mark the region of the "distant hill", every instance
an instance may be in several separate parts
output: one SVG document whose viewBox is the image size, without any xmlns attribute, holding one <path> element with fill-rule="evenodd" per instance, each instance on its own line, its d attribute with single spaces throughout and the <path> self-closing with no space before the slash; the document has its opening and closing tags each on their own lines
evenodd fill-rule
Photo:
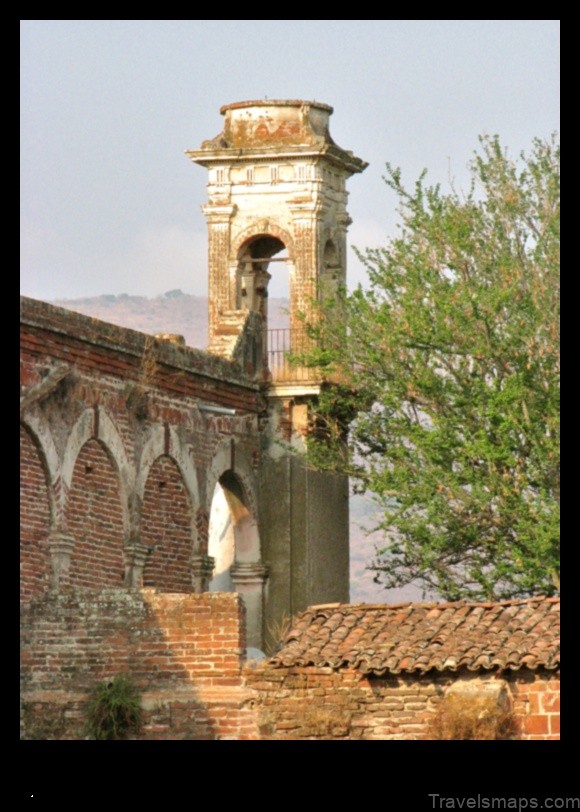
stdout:
<svg viewBox="0 0 580 812">
<path fill-rule="evenodd" d="M 205 349 L 208 343 L 208 298 L 186 294 L 177 289 L 152 298 L 126 294 L 55 300 L 53 304 L 108 322 L 150 334 L 163 333 L 174 333 L 183 335 L 188 346 Z M 284 312 L 288 306 L 287 300 L 273 298 L 268 301 L 269 311 L 269 321 L 272 328 L 286 327 L 287 318 Z"/>
<path fill-rule="evenodd" d="M 207 348 L 208 312 L 208 298 L 186 294 L 179 290 L 172 290 L 153 298 L 124 294 L 75 299 L 54 300 L 52 304 L 114 324 L 149 334 L 172 333 L 183 335 L 188 346 L 203 349 Z M 373 574 L 365 568 L 374 557 L 376 544 L 380 542 L 380 537 L 367 535 L 365 528 L 372 529 L 374 506 L 362 496 L 351 496 L 350 503 L 350 570 L 351 602 L 390 603 L 421 599 L 421 593 L 414 587 L 387 591 L 373 582 Z M 271 298 L 268 303 L 270 328 L 281 328 L 287 325 L 288 300 Z"/>
</svg>

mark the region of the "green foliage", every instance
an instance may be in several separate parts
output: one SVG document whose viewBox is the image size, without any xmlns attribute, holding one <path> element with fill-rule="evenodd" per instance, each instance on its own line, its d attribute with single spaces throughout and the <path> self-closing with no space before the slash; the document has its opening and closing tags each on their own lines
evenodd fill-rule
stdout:
<svg viewBox="0 0 580 812">
<path fill-rule="evenodd" d="M 138 732 L 142 721 L 142 713 L 140 695 L 135 685 L 126 675 L 118 674 L 112 680 L 100 682 L 93 692 L 89 703 L 88 714 L 88 729 L 90 737 L 100 740 L 115 740 L 126 739 L 129 734 Z"/>
<path fill-rule="evenodd" d="M 316 467 L 343 471 L 355 478 L 356 487 L 373 495 L 381 506 L 384 541 L 371 568 L 386 588 L 417 582 L 447 598 L 492 599 L 554 592 L 559 586 L 559 152 L 555 139 L 534 141 L 531 153 L 510 161 L 497 137 L 483 137 L 472 165 L 472 186 L 466 195 L 425 185 L 425 172 L 410 193 L 403 186 L 399 170 L 388 165 L 387 185 L 400 199 L 400 233 L 384 248 L 368 249 L 360 255 L 368 270 L 370 286 L 323 308 L 311 334 L 320 347 L 308 360 L 340 383 L 324 390 L 308 448 L 309 459 Z M 349 439 L 345 444 L 345 425 L 350 422 Z"/>
</svg>

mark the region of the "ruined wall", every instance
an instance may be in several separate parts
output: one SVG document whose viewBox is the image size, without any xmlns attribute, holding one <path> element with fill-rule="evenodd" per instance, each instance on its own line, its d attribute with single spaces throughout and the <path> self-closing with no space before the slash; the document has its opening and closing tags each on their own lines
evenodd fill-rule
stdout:
<svg viewBox="0 0 580 812">
<path fill-rule="evenodd" d="M 261 499 L 260 503 L 261 537 L 265 557 L 269 564 L 269 600 L 266 609 L 266 638 L 274 647 L 278 643 L 280 630 L 290 617 L 310 606 L 324 602 L 349 603 L 349 478 L 333 472 L 318 472 L 306 463 L 302 455 L 309 411 L 312 407 L 312 397 L 297 394 L 293 396 L 270 396 L 268 418 L 264 428 L 264 450 L 259 471 Z M 290 445 L 295 451 L 288 451 Z"/>
<path fill-rule="evenodd" d="M 67 504 L 66 526 L 76 541 L 70 567 L 70 581 L 76 585 L 96 588 L 111 585 L 121 586 L 124 581 L 123 532 L 123 519 L 118 476 L 114 463 L 104 444 L 93 437 L 83 445 L 76 459 Z"/>
<path fill-rule="evenodd" d="M 242 365 L 24 298 L 22 302 L 21 405 L 21 488 L 22 734 L 24 738 L 85 738 L 87 696 L 96 683 L 126 671 L 143 693 L 145 724 L 139 738 L 394 739 L 430 737 L 432 720 L 450 687 L 479 680 L 479 675 L 443 673 L 434 676 L 366 677 L 349 668 L 288 668 L 243 663 L 246 646 L 260 645 L 264 588 L 271 566 L 266 626 L 273 645 L 279 636 L 286 613 L 327 598 L 332 589 L 348 593 L 340 575 L 349 570 L 336 554 L 347 549 L 346 537 L 331 549 L 323 549 L 328 529 L 348 506 L 343 484 L 307 480 L 299 462 L 275 441 L 285 433 L 283 419 L 268 411 L 258 384 Z M 559 673 L 524 669 L 502 675 L 517 724 L 516 737 L 528 739 L 559 739 Z M 207 593 L 213 565 L 207 553 L 212 498 L 218 482 L 234 496 L 237 556 L 230 579 L 240 594 Z M 199 407 L 213 404 L 223 410 L 216 414 Z M 290 438 L 295 423 L 290 413 L 286 418 Z"/>
<path fill-rule="evenodd" d="M 178 467 L 169 456 L 162 456 L 157 459 L 151 468 L 145 486 L 142 511 L 142 543 L 148 548 L 143 578 L 144 586 L 155 586 L 160 590 L 187 592 L 192 591 L 193 587 L 190 570 L 191 546 L 193 515 L 192 505 Z"/>
<path fill-rule="evenodd" d="M 107 680 L 119 673 L 129 674 L 143 695 L 144 727 L 135 739 L 242 739 L 389 740 L 434 738 L 433 723 L 440 706 L 453 691 L 465 691 L 464 702 L 501 689 L 515 722 L 511 739 L 559 739 L 559 671 L 546 671 L 431 673 L 423 675 L 365 676 L 353 668 L 275 667 L 267 661 L 243 663 L 246 648 L 244 603 L 238 594 L 169 594 L 150 589 L 136 590 L 107 588 L 100 591 L 69 587 L 22 605 L 21 642 L 21 736 L 30 739 L 66 739 L 87 738 L 86 713 L 90 692 L 100 680 Z"/>
<path fill-rule="evenodd" d="M 266 559 L 271 562 L 269 577 L 272 597 L 268 604 L 267 625 L 276 630 L 287 616 L 324 601 L 346 603 L 349 599 L 349 529 L 348 478 L 330 473 L 319 473 L 308 467 L 300 457 L 291 453 L 276 453 L 274 446 L 272 452 L 263 456 L 260 472 L 261 484 L 261 514 L 262 542 Z"/>
<path fill-rule="evenodd" d="M 30 431 L 21 424 L 20 431 L 20 464 L 21 468 L 20 491 L 21 526 L 20 533 L 21 564 L 20 569 L 21 598 L 26 600 L 45 591 L 48 585 L 48 536 L 47 529 L 50 523 L 50 510 L 47 486 L 47 477 L 43 466 L 41 454 Z M 22 515 L 26 519 L 22 523 Z"/>
<path fill-rule="evenodd" d="M 434 738 L 432 725 L 439 706 L 449 689 L 464 683 L 467 690 L 476 689 L 474 694 L 479 695 L 488 682 L 498 679 L 497 674 L 461 673 L 442 672 L 437 674 L 366 677 L 353 668 L 305 667 L 279 668 L 263 663 L 247 673 L 247 685 L 258 693 L 257 720 L 261 739 L 393 740 Z M 515 722 L 513 739 L 559 739 L 559 673 L 551 671 L 523 671 L 504 673 L 498 678 L 505 681 L 508 708 L 513 711 Z"/>
<path fill-rule="evenodd" d="M 202 591 L 212 573 L 207 554 L 207 530 L 215 482 L 227 470 L 239 477 L 254 509 L 258 500 L 257 469 L 261 455 L 259 417 L 266 405 L 247 368 L 193 349 L 105 323 L 24 297 L 21 302 L 21 600 L 42 594 L 49 587 L 69 585 L 96 587 L 145 584 L 166 591 Z M 218 414 L 199 409 L 205 403 L 236 413 Z"/>
<path fill-rule="evenodd" d="M 135 739 L 247 739 L 256 737 L 253 694 L 242 686 L 241 667 L 246 645 L 243 602 L 236 594 L 160 594 L 152 590 L 105 589 L 98 591 L 68 588 L 23 605 L 21 609 L 21 737 L 25 739 L 87 739 L 86 714 L 90 692 L 100 680 L 108 680 L 119 673 L 128 674 L 141 692 L 144 711 L 144 728 Z"/>
</svg>

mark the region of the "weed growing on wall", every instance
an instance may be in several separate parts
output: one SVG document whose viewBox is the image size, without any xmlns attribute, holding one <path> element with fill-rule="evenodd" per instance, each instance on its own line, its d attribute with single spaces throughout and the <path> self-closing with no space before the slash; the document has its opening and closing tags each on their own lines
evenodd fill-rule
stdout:
<svg viewBox="0 0 580 812">
<path fill-rule="evenodd" d="M 139 732 L 142 721 L 142 712 L 140 695 L 136 687 L 129 677 L 119 673 L 111 680 L 100 682 L 93 691 L 89 704 L 88 713 L 88 730 L 90 737 L 99 740 L 115 740 L 126 739 L 130 734 Z"/>
</svg>

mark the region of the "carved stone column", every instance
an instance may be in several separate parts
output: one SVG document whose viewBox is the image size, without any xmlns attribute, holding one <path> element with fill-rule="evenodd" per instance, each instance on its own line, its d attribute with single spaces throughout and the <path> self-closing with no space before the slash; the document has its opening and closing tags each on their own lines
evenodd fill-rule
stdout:
<svg viewBox="0 0 580 812">
<path fill-rule="evenodd" d="M 215 564 L 215 558 L 202 553 L 194 553 L 190 560 L 193 590 L 196 593 L 208 592 L 209 584 L 213 575 Z"/>
<path fill-rule="evenodd" d="M 237 562 L 231 567 L 230 574 L 236 592 L 242 595 L 246 606 L 247 626 L 247 646 L 262 650 L 264 646 L 263 641 L 263 613 L 265 584 L 268 574 L 268 568 L 260 563 L 241 563 Z"/>
<path fill-rule="evenodd" d="M 70 564 L 75 542 L 74 536 L 62 530 L 55 530 L 50 533 L 48 540 L 50 563 L 50 589 L 57 590 L 70 584 Z"/>
<path fill-rule="evenodd" d="M 132 539 L 126 543 L 124 548 L 125 570 L 125 586 L 132 588 L 143 588 L 143 574 L 145 565 L 149 551 L 147 546 L 143 544 L 137 539 Z"/>
<path fill-rule="evenodd" d="M 197 547 L 200 553 L 207 553 L 208 548 L 209 530 L 209 513 L 201 507 L 196 511 L 195 518 L 195 524 L 197 536 Z M 195 552 L 194 556 L 198 554 Z"/>
</svg>

